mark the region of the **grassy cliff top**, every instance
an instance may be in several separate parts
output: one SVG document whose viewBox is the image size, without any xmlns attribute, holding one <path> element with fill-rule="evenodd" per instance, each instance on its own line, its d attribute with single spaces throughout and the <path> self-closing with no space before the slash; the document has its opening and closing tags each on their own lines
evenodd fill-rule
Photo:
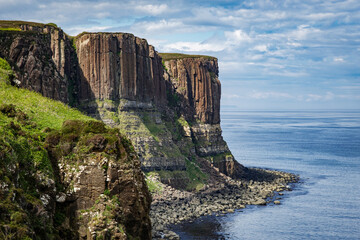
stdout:
<svg viewBox="0 0 360 240">
<path fill-rule="evenodd" d="M 13 74 L 10 65 L 4 59 L 0 58 L 0 104 L 14 104 L 19 109 L 30 117 L 41 128 L 49 127 L 55 129 L 59 129 L 65 120 L 71 120 L 75 119 L 82 120 L 93 120 L 93 119 L 70 107 L 60 102 L 42 96 L 41 94 L 12 86 L 8 83 Z"/>
<path fill-rule="evenodd" d="M 159 54 L 162 58 L 162 59 L 166 61 L 169 60 L 181 59 L 188 58 L 204 58 L 210 60 L 216 60 L 217 58 L 215 57 L 203 55 L 192 55 L 177 53 L 159 53 Z"/>
<path fill-rule="evenodd" d="M 56 24 L 52 23 L 47 23 L 47 24 L 32 22 L 24 21 L 12 20 L 14 21 L 8 20 L 0 20 L 0 30 L 13 30 L 21 31 L 20 26 L 23 25 L 28 25 L 37 27 L 41 27 L 50 26 L 54 27 L 58 29 L 58 27 Z"/>
</svg>

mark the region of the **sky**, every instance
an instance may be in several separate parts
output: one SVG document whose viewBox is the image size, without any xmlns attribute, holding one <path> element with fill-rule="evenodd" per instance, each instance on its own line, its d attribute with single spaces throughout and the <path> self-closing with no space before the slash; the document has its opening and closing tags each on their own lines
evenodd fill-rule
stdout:
<svg viewBox="0 0 360 240">
<path fill-rule="evenodd" d="M 120 1 L 78 0 L 0 0 L 0 20 L 23 20 L 47 23 L 51 22 L 55 23 L 71 36 L 85 31 L 92 32 L 130 32 L 139 37 L 144 38 L 160 52 L 175 52 L 216 56 L 219 62 L 219 77 L 222 84 L 222 93 L 221 104 L 223 109 L 235 107 L 241 110 L 353 109 L 360 110 L 360 0 L 254 0 L 250 1 L 214 0 L 137 1 L 125 0 Z"/>
</svg>

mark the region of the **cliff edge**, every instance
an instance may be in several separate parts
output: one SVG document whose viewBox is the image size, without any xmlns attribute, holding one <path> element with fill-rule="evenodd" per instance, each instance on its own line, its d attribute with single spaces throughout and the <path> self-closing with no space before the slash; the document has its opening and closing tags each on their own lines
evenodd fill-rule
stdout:
<svg viewBox="0 0 360 240">
<path fill-rule="evenodd" d="M 14 70 L 14 78 L 10 81 L 14 85 L 38 92 L 45 96 L 71 105 L 102 121 L 108 125 L 117 128 L 131 140 L 141 162 L 141 167 L 145 172 L 155 171 L 162 175 L 161 179 L 179 187 L 200 186 L 207 183 L 202 174 L 196 174 L 196 178 L 200 185 L 192 183 L 194 178 L 188 170 L 190 165 L 207 175 L 200 162 L 205 159 L 222 173 L 234 178 L 242 178 L 245 168 L 235 160 L 221 134 L 220 119 L 220 106 L 221 86 L 218 77 L 218 66 L 216 58 L 205 56 L 196 56 L 181 54 L 158 54 L 146 40 L 127 33 L 83 33 L 75 37 L 68 37 L 58 26 L 32 23 L 2 21 L 0 35 L 0 56 L 8 60 Z"/>
<path fill-rule="evenodd" d="M 246 168 L 236 161 L 223 138 L 220 122 L 221 85 L 218 76 L 218 61 L 215 57 L 172 53 L 158 53 L 146 40 L 129 33 L 92 33 L 84 32 L 74 37 L 69 36 L 53 23 L 46 24 L 17 21 L 0 21 L 0 158 L 0 238 L 85 239 L 150 239 L 152 235 L 162 237 L 166 225 L 218 211 L 233 211 L 234 206 L 242 208 L 246 204 L 267 204 L 266 198 L 274 196 L 274 191 L 283 191 L 286 183 L 297 180 L 293 175 Z M 72 109 L 68 105 L 76 108 L 88 116 Z M 152 202 L 151 222 L 149 215 Z"/>
<path fill-rule="evenodd" d="M 233 178 L 240 178 L 244 176 L 245 168 L 235 160 L 222 136 L 222 132 L 220 124 L 220 109 L 221 85 L 218 76 L 218 62 L 216 58 L 208 56 L 179 54 L 175 53 L 161 53 L 165 69 L 164 78 L 171 82 L 175 93 L 182 100 L 178 102 L 177 111 L 191 123 L 190 129 L 192 140 L 195 146 L 196 154 L 207 159 L 224 174 Z"/>
<path fill-rule="evenodd" d="M 130 140 L 116 129 L 107 127 L 104 123 L 84 115 L 62 103 L 49 98 L 76 105 L 77 59 L 75 49 L 68 38 L 57 26 L 33 23 L 0 21 L 0 206 L 0 239 L 7 239 L 145 239 L 151 239 L 151 224 L 149 216 L 151 199 L 138 157 Z"/>
</svg>

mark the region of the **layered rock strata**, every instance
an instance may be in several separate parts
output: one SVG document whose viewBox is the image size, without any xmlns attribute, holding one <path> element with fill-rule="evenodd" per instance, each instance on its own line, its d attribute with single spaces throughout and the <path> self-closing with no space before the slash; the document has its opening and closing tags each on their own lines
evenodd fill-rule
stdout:
<svg viewBox="0 0 360 240">
<path fill-rule="evenodd" d="M 70 89 L 76 77 L 76 73 L 74 67 L 76 63 L 74 58 L 75 54 L 72 47 L 69 39 L 62 30 L 54 26 L 39 24 L 34 24 L 23 22 L 16 23 L 15 28 L 8 28 L 13 30 L 0 31 L 0 57 L 6 58 L 9 63 L 15 68 L 16 76 L 12 83 L 21 87 L 41 93 L 44 96 L 67 103 L 73 99 L 73 93 Z M 0 26 L 5 27 L 10 24 L 13 27 L 12 22 L 0 21 Z"/>
<path fill-rule="evenodd" d="M 221 86 L 218 77 L 217 58 L 203 56 L 175 55 L 160 55 L 145 40 L 126 33 L 83 33 L 71 39 L 56 26 L 21 22 L 15 24 L 21 31 L 0 31 L 1 55 L 11 63 L 16 74 L 13 84 L 36 91 L 45 96 L 74 105 L 111 126 L 120 128 L 132 141 L 142 163 L 142 168 L 147 171 L 158 170 L 186 170 L 186 161 L 198 156 L 207 158 L 224 173 L 233 177 L 239 177 L 243 168 L 234 159 L 221 135 L 220 118 L 220 102 Z M 9 22 L 2 22 L 0 25 L 9 25 Z M 163 64 L 161 56 L 165 57 Z"/>
<path fill-rule="evenodd" d="M 167 73 L 164 78 L 168 78 L 168 73 L 172 83 L 176 90 L 176 92 L 182 96 L 182 100 L 180 104 L 183 110 L 183 114 L 186 115 L 188 120 L 198 120 L 203 123 L 214 124 L 220 124 L 220 107 L 221 85 L 218 76 L 218 66 L 217 59 L 212 57 L 193 57 L 190 55 L 181 54 L 178 58 L 175 56 L 168 60 L 167 59 L 168 54 L 161 54 L 164 58 L 164 62 Z"/>
<path fill-rule="evenodd" d="M 163 69 L 160 57 L 151 45 L 145 40 L 126 33 L 84 33 L 76 37 L 76 48 L 79 65 L 79 79 L 78 77 L 80 107 L 95 117 L 110 125 L 120 128 L 132 141 L 142 163 L 142 168 L 147 171 L 158 170 L 185 170 L 184 157 L 179 153 L 179 149 L 172 140 L 172 135 L 164 125 L 160 110 L 166 108 L 167 101 L 166 88 L 166 82 L 163 78 Z"/>
<path fill-rule="evenodd" d="M 175 89 L 175 93 L 180 97 L 179 110 L 182 115 L 193 124 L 190 128 L 193 141 L 195 145 L 197 155 L 208 158 L 214 166 L 218 168 L 222 173 L 235 178 L 243 177 L 245 168 L 235 160 L 222 136 L 222 132 L 220 124 L 220 106 L 221 86 L 218 77 L 218 64 L 216 58 L 205 56 L 195 56 L 180 54 L 160 54 L 164 59 L 164 65 L 167 70 L 163 77 L 170 81 Z"/>
<path fill-rule="evenodd" d="M 79 65 L 79 97 L 80 101 L 95 100 L 109 100 L 118 101 L 121 99 L 126 99 L 131 101 L 148 102 L 153 102 L 157 104 L 162 104 L 166 102 L 166 96 L 165 83 L 161 77 L 163 71 L 161 64 L 161 60 L 156 53 L 153 46 L 148 45 L 147 41 L 131 34 L 123 33 L 84 33 L 76 37 L 76 48 Z"/>
<path fill-rule="evenodd" d="M 46 139 L 46 148 L 52 161 L 58 162 L 58 179 L 64 190 L 57 193 L 56 199 L 58 208 L 65 210 L 70 218 L 61 225 L 62 229 L 76 229 L 74 235 L 80 239 L 86 239 L 90 240 L 102 238 L 127 239 L 131 238 L 150 239 L 151 225 L 148 213 L 150 209 L 151 198 L 146 185 L 143 174 L 140 168 L 140 163 L 130 141 L 114 129 L 107 129 L 102 122 L 83 122 L 82 121 L 65 121 L 60 132 L 52 132 Z"/>
<path fill-rule="evenodd" d="M 105 239 L 151 239 L 151 225 L 149 214 L 151 199 L 138 158 L 130 141 L 116 129 L 107 128 L 103 122 L 92 120 L 68 120 L 64 122 L 61 128 L 53 129 L 46 127 L 40 127 L 38 119 L 31 117 L 14 105 L 10 104 L 0 104 L 0 137 L 0 239 L 82 239 L 86 240 Z M 62 108 L 61 104 L 54 104 L 48 101 L 51 109 Z M 31 95 L 8 86 L 9 91 L 16 91 Z M 40 96 L 33 94 L 40 102 L 45 100 Z M 75 111 L 68 109 L 73 114 L 81 115 Z M 47 120 L 54 121 L 51 115 Z M 60 111 L 54 110 L 57 114 L 61 115 Z M 25 109 L 28 113 L 34 110 Z"/>
</svg>

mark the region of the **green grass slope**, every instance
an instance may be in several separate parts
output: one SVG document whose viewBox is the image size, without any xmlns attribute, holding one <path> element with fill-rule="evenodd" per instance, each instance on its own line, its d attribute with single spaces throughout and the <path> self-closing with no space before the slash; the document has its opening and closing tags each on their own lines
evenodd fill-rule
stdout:
<svg viewBox="0 0 360 240">
<path fill-rule="evenodd" d="M 13 74 L 9 65 L 4 59 L 0 58 L 0 104 L 12 104 L 14 105 L 36 123 L 40 129 L 47 127 L 54 129 L 59 129 L 62 125 L 63 121 L 68 120 L 93 120 L 93 119 L 70 107 L 58 101 L 56 101 L 43 97 L 41 94 L 24 89 L 17 88 L 8 84 L 9 79 L 13 77 Z"/>
<path fill-rule="evenodd" d="M 37 93 L 9 85 L 9 81 L 14 75 L 9 65 L 4 59 L 0 58 L 0 214 L 0 239 L 58 239 L 59 233 L 56 229 L 59 215 L 55 214 L 54 224 L 45 216 L 38 213 L 44 210 L 40 197 L 53 191 L 55 177 L 52 163 L 46 149 L 45 140 L 49 133 L 61 130 L 64 120 L 82 120 L 85 124 L 97 121 L 61 103 L 44 97 Z"/>
</svg>

